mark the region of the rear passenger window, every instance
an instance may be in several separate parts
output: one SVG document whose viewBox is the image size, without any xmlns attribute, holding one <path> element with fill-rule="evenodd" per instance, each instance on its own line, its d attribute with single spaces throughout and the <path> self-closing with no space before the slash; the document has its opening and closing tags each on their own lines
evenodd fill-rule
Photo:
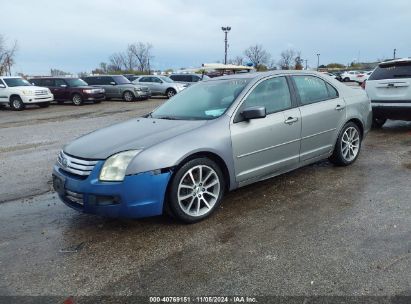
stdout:
<svg viewBox="0 0 411 304">
<path fill-rule="evenodd" d="M 55 86 L 58 87 L 63 86 L 61 85 L 66 85 L 65 81 L 61 79 L 56 79 L 55 82 Z"/>
<path fill-rule="evenodd" d="M 328 88 L 329 98 L 331 99 L 336 98 L 340 95 L 338 95 L 338 91 L 332 86 L 328 83 L 326 81 L 327 90 Z"/>
<path fill-rule="evenodd" d="M 311 76 L 293 76 L 294 81 L 296 85 L 297 90 L 300 97 L 300 100 L 303 105 L 313 103 L 324 100 L 329 99 L 329 95 L 327 87 L 325 82 L 317 77 Z"/>
<path fill-rule="evenodd" d="M 257 85 L 253 90 L 248 96 L 242 106 L 243 109 L 250 107 L 259 106 L 265 106 L 267 114 L 276 112 L 291 108 L 291 97 L 286 78 L 284 77 L 276 77 L 264 81 Z"/>
</svg>

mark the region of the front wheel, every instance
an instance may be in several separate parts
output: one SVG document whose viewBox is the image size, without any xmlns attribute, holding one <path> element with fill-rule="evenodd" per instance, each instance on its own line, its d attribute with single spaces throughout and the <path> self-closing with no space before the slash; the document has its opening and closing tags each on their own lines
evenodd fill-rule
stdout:
<svg viewBox="0 0 411 304">
<path fill-rule="evenodd" d="M 221 202 L 225 188 L 225 183 L 222 172 L 218 165 L 213 161 L 207 158 L 198 158 L 187 162 L 177 170 L 171 182 L 168 200 L 168 206 L 174 216 L 180 220 L 187 223 L 194 223 L 204 219 L 212 214 Z"/>
<path fill-rule="evenodd" d="M 127 102 L 130 102 L 134 100 L 134 96 L 133 93 L 129 92 L 131 91 L 127 91 L 125 92 L 124 92 L 123 96 L 123 100 Z"/>
<path fill-rule="evenodd" d="M 12 99 L 10 101 L 10 107 L 15 111 L 20 111 L 24 109 L 25 107 L 25 106 L 20 97 L 14 96 L 16 97 L 12 97 Z"/>
<path fill-rule="evenodd" d="M 380 118 L 374 117 L 372 123 L 372 128 L 378 129 L 383 127 L 382 126 L 386 123 L 385 122 L 388 120 L 384 118 Z"/>
<path fill-rule="evenodd" d="M 177 92 L 173 89 L 168 89 L 166 93 L 167 98 L 171 98 L 176 95 Z"/>
<path fill-rule="evenodd" d="M 362 140 L 361 136 L 361 132 L 357 124 L 349 121 L 343 128 L 337 140 L 333 153 L 329 159 L 333 163 L 338 166 L 347 166 L 353 163 L 357 158 L 360 152 Z"/>
</svg>

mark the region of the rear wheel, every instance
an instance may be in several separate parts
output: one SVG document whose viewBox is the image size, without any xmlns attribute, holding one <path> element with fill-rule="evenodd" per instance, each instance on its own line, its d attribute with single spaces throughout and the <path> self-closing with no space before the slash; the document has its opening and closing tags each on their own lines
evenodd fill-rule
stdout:
<svg viewBox="0 0 411 304">
<path fill-rule="evenodd" d="M 380 118 L 374 117 L 372 123 L 372 128 L 376 128 L 376 129 L 380 128 L 384 125 L 387 120 L 388 119 L 382 118 Z"/>
<path fill-rule="evenodd" d="M 166 91 L 166 95 L 168 98 L 172 98 L 175 94 L 176 95 L 177 92 L 173 89 L 171 89 L 171 88 Z"/>
<path fill-rule="evenodd" d="M 83 104 L 83 100 L 81 95 L 79 94 L 74 94 L 72 97 L 72 101 L 74 105 L 79 106 Z"/>
<path fill-rule="evenodd" d="M 338 138 L 335 146 L 334 151 L 329 160 L 336 165 L 341 166 L 347 166 L 353 163 L 357 158 L 360 152 L 362 139 L 361 136 L 361 132 L 359 128 L 356 124 L 352 122 L 348 122 L 343 128 Z"/>
<path fill-rule="evenodd" d="M 15 96 L 11 98 L 10 102 L 10 106 L 13 110 L 18 111 L 24 110 L 25 106 L 20 97 L 16 96 Z"/>
<path fill-rule="evenodd" d="M 172 179 L 169 191 L 168 208 L 176 218 L 187 223 L 194 223 L 204 219 L 212 214 L 221 202 L 225 188 L 225 183 L 222 172 L 218 165 L 213 161 L 207 158 L 198 158 L 189 161 L 179 168 Z"/>
<path fill-rule="evenodd" d="M 123 100 L 127 102 L 130 102 L 134 100 L 134 96 L 132 92 L 128 91 L 127 91 L 123 93 Z"/>
</svg>

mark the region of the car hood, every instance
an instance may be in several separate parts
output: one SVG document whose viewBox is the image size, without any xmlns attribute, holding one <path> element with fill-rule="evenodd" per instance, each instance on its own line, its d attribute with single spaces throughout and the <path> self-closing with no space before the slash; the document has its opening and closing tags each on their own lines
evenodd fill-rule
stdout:
<svg viewBox="0 0 411 304">
<path fill-rule="evenodd" d="M 32 91 L 34 93 L 36 91 L 48 91 L 49 89 L 45 87 L 33 86 L 14 86 L 16 87 L 11 87 L 9 88 L 19 90 Z"/>
<path fill-rule="evenodd" d="M 114 154 L 123 151 L 137 149 L 144 149 L 187 132 L 204 125 L 208 121 L 166 120 L 162 119 L 136 118 L 95 131 L 79 138 L 64 147 L 64 152 L 73 156 L 88 159 L 105 159 Z"/>
</svg>

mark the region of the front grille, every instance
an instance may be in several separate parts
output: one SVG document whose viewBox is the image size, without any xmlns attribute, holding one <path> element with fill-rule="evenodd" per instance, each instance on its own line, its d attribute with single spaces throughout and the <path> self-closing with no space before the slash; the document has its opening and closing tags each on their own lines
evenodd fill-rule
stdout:
<svg viewBox="0 0 411 304">
<path fill-rule="evenodd" d="M 43 95 L 48 95 L 48 91 L 46 90 L 36 90 L 35 93 L 36 96 Z"/>
<path fill-rule="evenodd" d="M 94 167 L 97 163 L 97 161 L 93 160 L 86 160 L 73 157 L 66 154 L 62 151 L 61 151 L 58 156 L 58 163 L 61 169 L 70 173 L 84 177 L 89 176 Z"/>
</svg>

